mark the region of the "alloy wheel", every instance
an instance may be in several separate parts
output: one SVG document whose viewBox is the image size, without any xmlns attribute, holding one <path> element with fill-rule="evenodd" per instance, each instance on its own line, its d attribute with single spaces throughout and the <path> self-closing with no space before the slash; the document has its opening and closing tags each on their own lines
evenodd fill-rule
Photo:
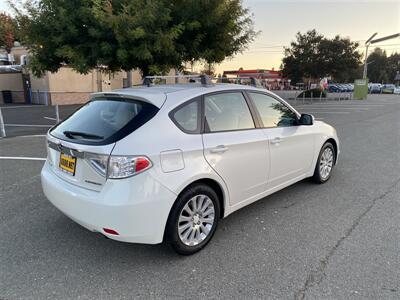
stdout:
<svg viewBox="0 0 400 300">
<path fill-rule="evenodd" d="M 215 216 L 215 208 L 212 200 L 208 196 L 204 195 L 196 195 L 189 200 L 182 209 L 179 216 L 178 221 L 178 234 L 180 239 L 185 245 L 190 246 L 195 246 L 199 244 L 206 239 L 210 232 L 214 224 Z"/>
<path fill-rule="evenodd" d="M 333 167 L 334 157 L 333 150 L 329 147 L 327 147 L 323 152 L 320 159 L 319 170 L 321 178 L 324 180 L 328 178 L 330 174 Z"/>
</svg>

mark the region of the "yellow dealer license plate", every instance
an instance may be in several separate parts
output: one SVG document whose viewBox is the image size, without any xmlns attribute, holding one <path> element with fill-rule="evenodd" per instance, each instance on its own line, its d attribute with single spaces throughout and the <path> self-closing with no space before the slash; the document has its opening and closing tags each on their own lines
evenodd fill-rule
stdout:
<svg viewBox="0 0 400 300">
<path fill-rule="evenodd" d="M 63 153 L 60 153 L 59 168 L 64 171 L 72 175 L 73 176 L 75 175 L 76 165 L 76 157 L 71 156 Z"/>
</svg>

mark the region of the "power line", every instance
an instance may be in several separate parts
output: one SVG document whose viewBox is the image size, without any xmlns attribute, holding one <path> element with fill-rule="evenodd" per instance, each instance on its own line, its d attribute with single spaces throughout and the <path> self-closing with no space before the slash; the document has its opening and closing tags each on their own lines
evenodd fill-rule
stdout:
<svg viewBox="0 0 400 300">
<path fill-rule="evenodd" d="M 256 52 L 263 53 L 282 53 L 285 51 L 284 49 L 280 50 L 274 50 L 274 48 L 278 48 L 276 46 L 272 47 L 256 47 L 252 48 L 248 51 L 245 52 L 250 53 L 258 53 Z M 389 44 L 387 45 L 378 45 L 374 48 L 380 48 L 384 50 L 394 50 L 399 49 L 400 45 L 400 44 Z M 365 46 L 358 46 L 357 49 L 365 49 Z M 265 49 L 269 49 L 272 48 L 271 50 L 262 50 Z"/>
</svg>

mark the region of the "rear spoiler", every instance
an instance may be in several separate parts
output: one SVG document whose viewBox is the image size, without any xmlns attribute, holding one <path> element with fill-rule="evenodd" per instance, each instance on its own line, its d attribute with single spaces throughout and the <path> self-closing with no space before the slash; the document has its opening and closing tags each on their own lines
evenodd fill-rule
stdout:
<svg viewBox="0 0 400 300">
<path fill-rule="evenodd" d="M 125 89 L 112 92 L 100 92 L 91 94 L 89 100 L 92 100 L 101 97 L 105 97 L 105 98 L 109 97 L 127 99 L 142 101 L 153 105 L 159 108 L 165 103 L 166 99 L 166 95 L 163 93 L 142 93 L 140 89 L 134 89 L 136 90 L 128 89 Z"/>
</svg>

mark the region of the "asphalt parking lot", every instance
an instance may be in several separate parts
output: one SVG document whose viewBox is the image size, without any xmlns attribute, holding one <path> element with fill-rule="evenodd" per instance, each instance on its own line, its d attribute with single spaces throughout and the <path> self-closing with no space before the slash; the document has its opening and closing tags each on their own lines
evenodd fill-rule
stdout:
<svg viewBox="0 0 400 300">
<path fill-rule="evenodd" d="M 0 105 L 5 125 L 5 129 L 7 137 L 12 137 L 26 135 L 36 135 L 45 134 L 50 127 L 56 124 L 56 106 L 30 105 L 18 105 L 10 104 L 8 105 Z M 59 106 L 59 116 L 60 120 L 65 119 L 82 105 L 66 105 L 64 106 Z"/>
<path fill-rule="evenodd" d="M 400 95 L 371 95 L 367 101 L 333 101 L 306 103 L 290 101 L 300 112 L 308 112 L 336 127 L 341 143 L 341 157 L 330 181 L 323 185 L 317 185 L 305 180 L 240 210 L 222 221 L 211 243 L 202 251 L 190 257 L 179 256 L 165 245 L 151 246 L 116 242 L 87 231 L 63 215 L 46 200 L 41 190 L 40 171 L 43 161 L 20 158 L 46 158 L 44 134 L 49 127 L 6 126 L 8 137 L 0 140 L 0 299 L 49 299 L 182 298 L 321 299 L 400 299 Z M 54 112 L 51 107 L 44 112 L 36 107 L 2 109 L 6 124 L 52 125 Z M 60 110 L 62 119 L 77 107 L 65 107 Z"/>
</svg>

